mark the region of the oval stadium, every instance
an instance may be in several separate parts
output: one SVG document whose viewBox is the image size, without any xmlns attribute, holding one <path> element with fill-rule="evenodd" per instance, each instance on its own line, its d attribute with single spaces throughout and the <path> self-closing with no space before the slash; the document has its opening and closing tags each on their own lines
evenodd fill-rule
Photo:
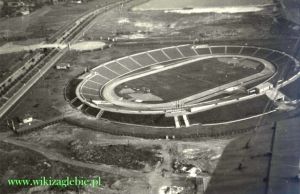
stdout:
<svg viewBox="0 0 300 194">
<path fill-rule="evenodd" d="M 157 49 L 135 54 L 104 63 L 89 71 L 79 77 L 80 82 L 76 89 L 76 96 L 70 100 L 73 105 L 87 114 L 98 118 L 102 118 L 117 122 L 152 126 L 181 128 L 196 125 L 216 125 L 231 122 L 238 122 L 264 114 L 271 113 L 280 108 L 285 99 L 292 100 L 286 91 L 298 77 L 299 62 L 294 58 L 286 53 L 271 49 L 248 46 L 222 46 L 194 45 L 188 44 Z"/>
</svg>

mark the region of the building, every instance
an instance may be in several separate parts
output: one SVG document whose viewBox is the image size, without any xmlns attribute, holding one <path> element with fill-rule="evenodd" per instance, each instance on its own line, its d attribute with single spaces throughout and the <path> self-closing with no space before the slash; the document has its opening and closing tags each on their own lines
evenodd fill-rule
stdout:
<svg viewBox="0 0 300 194">
<path fill-rule="evenodd" d="M 23 118 L 22 119 L 22 124 L 26 124 L 31 125 L 31 124 L 33 121 L 33 117 L 29 114 L 25 114 Z"/>
<path fill-rule="evenodd" d="M 24 1 L 20 0 L 6 0 L 4 2 L 1 14 L 5 16 L 11 16 L 28 15 L 30 12 L 29 7 Z"/>
<path fill-rule="evenodd" d="M 266 83 L 262 83 L 256 86 L 254 90 L 255 90 L 255 93 L 262 94 L 260 93 L 264 93 L 273 88 L 273 84 L 272 84 L 268 82 L 264 82 Z"/>
<path fill-rule="evenodd" d="M 69 67 L 71 67 L 69 63 L 61 63 L 60 65 L 56 65 L 55 68 L 58 70 L 67 70 L 71 68 Z"/>
</svg>

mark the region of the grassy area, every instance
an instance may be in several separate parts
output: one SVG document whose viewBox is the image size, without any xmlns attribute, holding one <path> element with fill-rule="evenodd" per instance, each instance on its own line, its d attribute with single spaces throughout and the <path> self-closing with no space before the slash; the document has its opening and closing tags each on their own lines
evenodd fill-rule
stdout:
<svg viewBox="0 0 300 194">
<path fill-rule="evenodd" d="M 85 129 L 63 123 L 48 127 L 42 130 L 25 135 L 19 138 L 30 142 L 34 142 L 49 149 L 54 150 L 69 158 L 71 158 L 88 163 L 114 165 L 120 167 L 139 170 L 144 168 L 146 166 L 153 167 L 160 159 L 158 153 L 161 148 L 159 146 L 155 145 L 144 146 L 143 144 L 135 145 L 137 144 L 130 144 L 130 141 L 122 142 L 122 138 L 112 136 L 85 130 Z M 119 143 L 112 143 L 118 139 Z"/>
<path fill-rule="evenodd" d="M 0 164 L 0 178 L 1 182 L 0 193 L 5 193 L 7 194 L 21 192 L 27 192 L 30 187 L 10 186 L 7 185 L 7 181 L 9 178 L 22 179 L 26 178 L 31 179 L 38 179 L 42 177 L 62 178 L 71 177 L 83 177 L 88 178 L 94 176 L 100 176 L 102 180 L 104 186 L 109 186 L 115 182 L 116 180 L 122 178 L 112 175 L 93 170 L 78 167 L 74 168 L 73 166 L 68 165 L 58 162 L 51 161 L 45 158 L 41 155 L 33 152 L 26 149 L 14 146 L 6 143 L 0 142 L 0 155 L 1 159 Z M 64 189 L 53 187 L 48 190 L 54 192 L 71 191 L 84 192 L 88 188 L 83 188 L 69 187 Z M 92 193 L 98 193 L 97 189 L 93 189 L 97 191 L 91 192 Z"/>
<path fill-rule="evenodd" d="M 157 152 L 158 151 L 154 151 L 153 147 L 138 147 L 129 144 L 125 145 L 109 145 L 105 146 L 95 145 L 91 145 L 79 141 L 75 141 L 70 143 L 70 151 L 73 157 L 81 161 L 94 163 L 98 164 L 102 164 L 113 165 L 125 168 L 139 170 L 145 168 L 146 164 L 152 167 L 161 159 L 156 156 Z"/>
<path fill-rule="evenodd" d="M 66 98 L 67 98 L 66 100 L 70 101 L 74 99 L 76 96 L 76 88 L 82 80 L 76 79 L 74 79 L 70 81 L 66 87 L 65 94 Z"/>
<path fill-rule="evenodd" d="M 206 111 L 189 115 L 189 118 L 192 123 L 213 123 L 224 122 L 233 120 L 240 119 L 263 113 L 267 104 L 270 100 L 265 96 L 262 96 L 252 99 L 232 104 L 219 107 Z M 267 110 L 266 108 L 267 111 L 272 110 L 274 109 L 275 105 L 271 101 Z"/>
<path fill-rule="evenodd" d="M 116 89 L 119 96 L 123 96 L 118 92 L 127 85 L 130 88 L 137 88 L 141 89 L 144 87 L 151 89 L 151 93 L 163 99 L 164 102 L 174 101 L 180 99 L 220 86 L 251 75 L 259 72 L 258 70 L 250 68 L 245 68 L 242 66 L 236 66 L 232 64 L 228 64 L 215 58 L 210 59 L 206 59 L 195 62 L 168 70 L 129 81 L 119 85 Z"/>
<path fill-rule="evenodd" d="M 164 117 L 166 116 L 162 114 L 160 115 L 153 115 L 133 114 L 127 114 L 117 113 L 105 111 L 102 116 L 102 118 L 108 119 L 114 121 L 126 123 L 137 124 L 141 125 L 156 126 L 163 126 L 172 127 L 175 125 L 174 122 L 174 118 L 170 117 Z"/>
<path fill-rule="evenodd" d="M 124 7 L 121 11 L 117 10 L 107 13 L 100 17 L 98 17 L 97 24 L 90 29 L 86 34 L 86 38 L 99 39 L 100 36 L 105 37 L 117 36 L 125 40 L 139 36 L 138 37 L 164 39 L 193 39 L 197 38 L 201 40 L 241 39 L 245 40 L 251 38 L 265 37 L 270 35 L 269 29 L 272 24 L 272 16 L 268 10 L 262 12 L 252 13 L 221 14 L 213 13 L 191 14 L 186 14 L 166 13 L 163 11 L 133 11 L 129 9 L 135 5 L 129 5 Z M 102 31 L 101 35 L 99 35 L 99 31 Z M 254 21 L 253 18 L 257 18 Z"/>
<path fill-rule="evenodd" d="M 0 63 L 0 81 L 2 81 L 5 79 L 15 71 L 22 65 L 24 61 L 23 60 L 23 56 L 27 53 L 25 52 L 17 52 L 19 53 L 14 53 L 4 54 L 0 55 L 1 58 Z"/>
<path fill-rule="evenodd" d="M 55 5 L 50 6 L 48 5 L 36 10 L 29 15 L 21 17 L 5 18 L 0 18 L 0 38 L 11 40 L 21 40 L 31 38 L 45 38 L 55 32 L 60 28 L 68 24 L 73 20 L 81 15 L 86 11 L 94 9 L 98 6 L 102 6 L 106 5 L 107 1 L 105 0 L 98 0 L 96 1 L 88 1 L 85 3 L 79 5 L 70 3 L 62 3 Z M 108 2 L 112 3 L 118 1 L 118 0 L 110 1 Z"/>
</svg>

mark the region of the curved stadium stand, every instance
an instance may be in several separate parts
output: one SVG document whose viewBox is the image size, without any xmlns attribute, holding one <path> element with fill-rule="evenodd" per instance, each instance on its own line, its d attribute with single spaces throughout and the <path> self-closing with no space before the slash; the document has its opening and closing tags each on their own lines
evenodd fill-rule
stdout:
<svg viewBox="0 0 300 194">
<path fill-rule="evenodd" d="M 116 78 L 129 74 L 138 70 L 163 63 L 186 59 L 204 55 L 233 55 L 250 56 L 264 59 L 271 62 L 276 66 L 278 74 L 268 81 L 274 85 L 277 85 L 279 77 L 286 81 L 298 73 L 297 67 L 299 66 L 299 62 L 295 59 L 285 53 L 279 51 L 263 48 L 247 46 L 219 46 L 197 45 L 179 45 L 165 48 L 157 49 L 128 56 L 105 63 L 95 68 L 88 73 L 80 84 L 78 88 L 77 98 L 87 106 L 81 107 L 87 114 L 99 117 L 104 113 L 105 107 L 111 108 L 112 105 L 107 104 L 101 94 L 101 90 L 108 82 L 112 81 Z M 104 115 L 105 116 L 109 115 L 107 111 Z M 287 69 L 293 69 L 288 72 Z M 90 103 L 96 101 L 99 103 Z M 73 101 L 77 103 L 77 100 Z"/>
</svg>

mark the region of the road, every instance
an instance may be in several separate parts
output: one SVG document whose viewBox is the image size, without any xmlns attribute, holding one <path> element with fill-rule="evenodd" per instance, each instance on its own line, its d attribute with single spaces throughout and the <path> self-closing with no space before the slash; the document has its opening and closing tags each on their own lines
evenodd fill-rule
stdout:
<svg viewBox="0 0 300 194">
<path fill-rule="evenodd" d="M 23 95 L 41 78 L 68 50 L 65 48 L 61 50 L 45 63 L 45 64 L 39 71 L 39 72 L 32 76 L 27 83 L 22 86 L 17 92 L 15 92 L 13 96 L 9 98 L 7 102 L 1 107 L 0 108 L 0 118 L 2 118 L 6 113 Z M 82 29 L 78 31 L 75 30 L 76 34 L 69 42 L 72 43 L 76 41 L 81 37 L 83 33 L 89 29 L 94 23 L 95 21 L 93 20 L 97 17 L 93 17 L 91 21 Z M 89 19 L 87 16 L 91 15 L 91 13 L 95 13 L 91 16 L 96 16 L 102 13 L 100 10 L 106 10 L 110 8 L 114 7 L 114 5 L 118 5 L 120 3 L 114 3 L 98 9 L 92 11 L 92 12 L 85 15 L 80 18 L 85 18 Z M 68 32 L 67 36 L 66 35 L 66 33 L 63 33 L 61 37 L 57 39 L 60 41 L 59 42 L 64 39 L 63 37 L 68 37 L 68 36 L 74 32 L 74 27 L 72 27 L 72 31 L 70 31 L 70 29 L 65 30 Z M 74 25 L 79 23 L 77 21 L 82 20 L 81 23 L 84 23 L 85 20 L 81 19 L 77 19 Z M 79 28 L 82 26 L 78 26 Z M 56 51 L 51 51 L 54 52 Z"/>
<path fill-rule="evenodd" d="M 21 89 L 20 89 L 10 98 L 8 100 L 0 109 L 0 118 L 4 116 L 7 111 L 26 93 L 47 71 L 52 67 L 52 65 L 56 63 L 67 51 L 67 49 L 63 49 L 48 62 L 39 70 L 39 73 L 35 74 L 26 84 L 25 83 Z"/>
</svg>

